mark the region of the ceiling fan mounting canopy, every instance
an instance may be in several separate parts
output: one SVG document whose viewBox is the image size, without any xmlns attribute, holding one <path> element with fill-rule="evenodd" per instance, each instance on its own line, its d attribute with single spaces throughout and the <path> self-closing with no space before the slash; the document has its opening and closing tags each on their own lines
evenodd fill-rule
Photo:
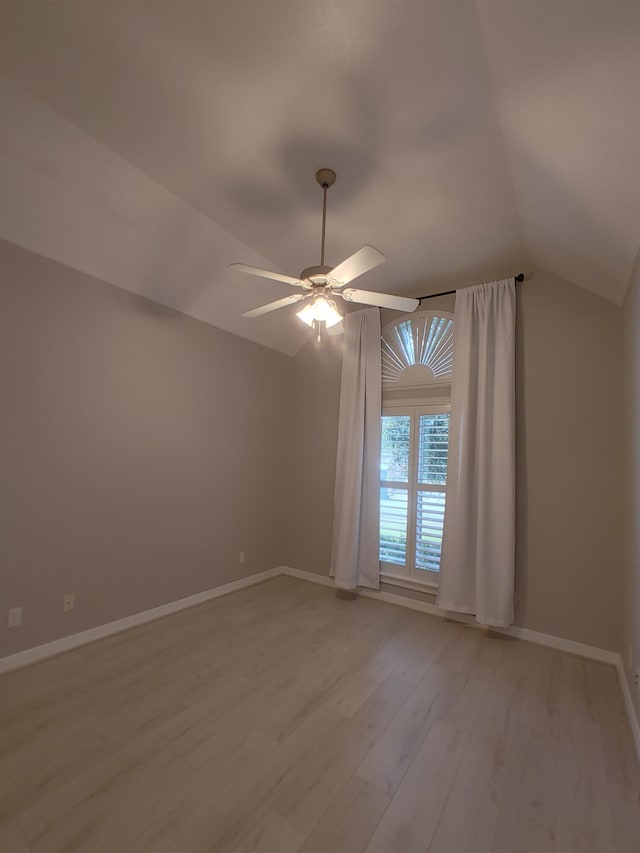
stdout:
<svg viewBox="0 0 640 853">
<path fill-rule="evenodd" d="M 329 188 L 336 182 L 336 173 L 332 169 L 326 168 L 321 168 L 316 173 L 316 180 L 322 188 Z"/>
<path fill-rule="evenodd" d="M 351 281 L 382 263 L 387 258 L 372 246 L 366 245 L 335 267 L 324 264 L 327 196 L 328 189 L 336 182 L 336 173 L 330 168 L 321 168 L 316 173 L 316 180 L 323 190 L 323 208 L 320 264 L 305 268 L 297 279 L 289 276 L 239 263 L 231 264 L 231 268 L 254 275 L 275 280 L 299 288 L 303 291 L 245 312 L 242 316 L 253 318 L 293 303 L 311 299 L 310 303 L 296 314 L 302 321 L 319 329 L 322 322 L 329 326 L 336 322 L 340 315 L 335 309 L 335 301 L 326 302 L 328 297 L 340 297 L 347 301 L 410 312 L 418 308 L 419 300 L 346 287 Z M 334 313 L 331 317 L 331 323 L 327 318 L 327 304 Z"/>
</svg>

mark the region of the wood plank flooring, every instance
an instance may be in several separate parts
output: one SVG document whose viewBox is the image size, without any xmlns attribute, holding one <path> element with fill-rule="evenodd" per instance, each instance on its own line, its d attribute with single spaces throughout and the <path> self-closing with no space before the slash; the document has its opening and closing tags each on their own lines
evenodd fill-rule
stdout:
<svg viewBox="0 0 640 853">
<path fill-rule="evenodd" d="M 640 775 L 614 669 L 607 666 L 368 599 L 340 600 L 332 590 L 290 578 L 280 577 L 6 675 L 1 679 L 0 850 L 4 853 L 205 853 L 626 853 L 640 852 Z"/>
</svg>

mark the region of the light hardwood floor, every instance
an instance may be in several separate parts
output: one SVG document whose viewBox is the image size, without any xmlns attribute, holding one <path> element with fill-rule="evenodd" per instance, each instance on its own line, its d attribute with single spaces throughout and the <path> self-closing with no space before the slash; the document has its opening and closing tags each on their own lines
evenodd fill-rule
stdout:
<svg viewBox="0 0 640 853">
<path fill-rule="evenodd" d="M 640 848 L 640 775 L 614 669 L 529 643 L 488 636 L 478 630 L 367 599 L 341 600 L 331 590 L 291 578 L 280 577 L 2 677 L 2 721 L 0 849 L 4 853 L 93 853 L 256 851 L 263 853 L 482 853 L 636 853 Z"/>
</svg>

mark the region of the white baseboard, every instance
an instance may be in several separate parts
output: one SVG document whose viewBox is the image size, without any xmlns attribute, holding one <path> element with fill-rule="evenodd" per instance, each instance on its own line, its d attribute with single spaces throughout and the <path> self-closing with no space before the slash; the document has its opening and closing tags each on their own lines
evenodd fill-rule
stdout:
<svg viewBox="0 0 640 853">
<path fill-rule="evenodd" d="M 275 568 L 253 575 L 145 611 L 80 632 L 7 656 L 0 658 L 0 674 L 28 665 L 63 652 L 108 636 L 137 626 L 236 591 L 251 585 L 265 581 L 282 574 L 280 568 Z"/>
<path fill-rule="evenodd" d="M 640 762 L 640 723 L 632 697 L 631 689 L 622 660 L 622 657 L 618 654 L 617 659 L 616 667 L 631 729 L 639 762 Z"/>
<path fill-rule="evenodd" d="M 616 667 L 619 654 L 615 652 L 564 638 L 516 626 L 512 626 L 508 628 L 491 628 L 492 631 L 503 633 L 524 640 L 579 656 L 611 665 Z"/>
<path fill-rule="evenodd" d="M 333 578 L 331 577 L 298 569 L 283 565 L 278 567 L 277 571 L 281 574 L 292 577 L 312 582 L 324 586 L 333 588 L 335 585 Z"/>
<path fill-rule="evenodd" d="M 583 657 L 617 666 L 619 655 L 615 652 L 564 638 L 516 626 L 506 628 L 491 628 L 492 631 L 553 648 Z M 459 621 L 477 628 L 487 628 L 476 623 L 472 616 L 445 611 L 428 602 L 392 593 L 363 588 L 358 588 L 357 593 L 362 596 L 453 620 Z M 335 586 L 332 578 L 284 566 L 280 566 L 281 572 L 287 575 L 327 586 Z"/>
<path fill-rule="evenodd" d="M 287 576 L 329 587 L 334 587 L 334 581 L 330 577 L 285 566 L 279 566 L 272 569 L 231 582 L 182 599 L 71 635 L 0 659 L 0 674 L 17 669 L 77 647 L 222 596 L 281 575 Z M 614 666 L 617 670 L 638 757 L 640 762 L 640 726 L 621 658 L 618 653 L 530 629 L 513 626 L 509 628 L 496 628 L 491 630 L 562 651 Z M 444 618 L 453 618 L 475 627 L 483 627 L 461 614 L 452 614 L 424 601 L 382 591 L 360 588 L 356 591 L 361 596 Z"/>
</svg>

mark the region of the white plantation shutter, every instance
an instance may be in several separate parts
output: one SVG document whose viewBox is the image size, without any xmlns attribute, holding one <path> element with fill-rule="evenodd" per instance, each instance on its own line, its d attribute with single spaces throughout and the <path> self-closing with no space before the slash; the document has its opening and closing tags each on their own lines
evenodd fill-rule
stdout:
<svg viewBox="0 0 640 853">
<path fill-rule="evenodd" d="M 446 497 L 446 479 L 448 452 L 449 414 L 427 414 L 423 413 L 418 416 L 419 420 L 418 439 L 418 454 L 415 559 L 416 569 L 439 572 Z"/>
<path fill-rule="evenodd" d="M 389 578 L 423 584 L 436 584 L 439 576 L 446 496 L 450 387 L 453 358 L 453 315 L 448 312 L 427 310 L 400 318 L 384 328 L 381 341 L 383 390 L 382 442 L 380 461 L 380 543 L 379 554 L 382 574 Z"/>
<path fill-rule="evenodd" d="M 441 551 L 446 493 L 438 492 L 418 491 L 417 498 L 416 523 L 416 549 L 415 560 L 416 568 L 435 572 L 439 572 L 440 566 Z"/>
<path fill-rule="evenodd" d="M 453 316 L 445 312 L 424 311 L 386 326 L 382 335 L 382 373 L 383 385 L 391 387 L 396 385 L 419 384 L 437 384 L 450 383 L 453 358 Z M 410 372 L 407 368 L 420 368 Z"/>
<path fill-rule="evenodd" d="M 382 435 L 380 463 L 381 478 L 380 495 L 380 546 L 379 553 L 381 561 L 402 566 L 406 565 L 407 553 L 409 495 L 409 474 L 411 454 L 410 435 L 410 415 L 396 414 L 382 416 L 381 431 Z"/>
<path fill-rule="evenodd" d="M 403 566 L 406 564 L 407 552 L 408 517 L 408 489 L 390 489 L 386 486 L 382 486 L 380 498 L 381 507 L 380 518 L 380 561 Z M 388 496 L 393 490 L 392 503 Z"/>
<path fill-rule="evenodd" d="M 418 482 L 423 485 L 441 485 L 446 484 L 446 479 L 448 452 L 449 420 L 449 414 L 423 414 L 419 415 L 418 458 Z"/>
<path fill-rule="evenodd" d="M 449 421 L 448 405 L 438 404 L 426 407 L 389 408 L 384 410 L 382 420 L 380 515 L 380 542 L 379 555 L 383 570 L 420 582 L 433 582 L 439 573 L 446 494 Z"/>
</svg>

